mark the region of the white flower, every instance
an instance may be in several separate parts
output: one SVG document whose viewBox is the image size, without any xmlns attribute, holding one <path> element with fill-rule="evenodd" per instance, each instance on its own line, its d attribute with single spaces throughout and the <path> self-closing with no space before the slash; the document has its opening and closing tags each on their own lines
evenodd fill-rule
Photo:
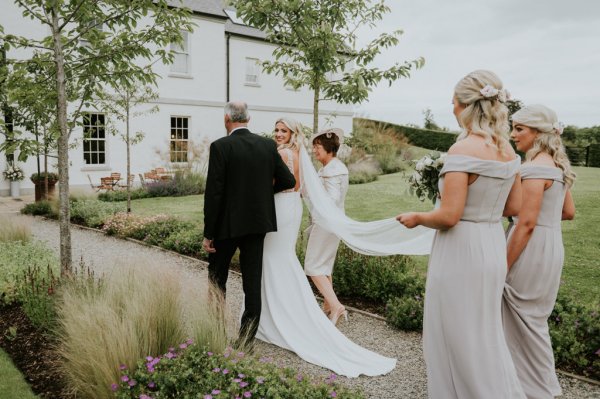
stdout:
<svg viewBox="0 0 600 399">
<path fill-rule="evenodd" d="M 499 101 L 504 102 L 505 102 L 511 98 L 510 95 L 510 94 L 507 90 L 503 89 L 499 91 L 498 96 Z"/>
<path fill-rule="evenodd" d="M 426 166 L 431 166 L 434 162 L 431 158 L 427 157 L 424 162 Z"/>
<path fill-rule="evenodd" d="M 416 172 L 414 172 L 412 176 L 413 180 L 417 183 L 420 183 L 422 180 L 422 178 L 420 174 Z"/>
<path fill-rule="evenodd" d="M 423 159 L 422 159 L 418 161 L 415 167 L 416 171 L 422 171 L 424 168 L 425 164 Z"/>
<path fill-rule="evenodd" d="M 480 92 L 485 98 L 489 98 L 497 96 L 499 92 L 499 90 L 495 88 L 490 85 L 486 85 L 485 87 L 480 90 Z"/>
</svg>

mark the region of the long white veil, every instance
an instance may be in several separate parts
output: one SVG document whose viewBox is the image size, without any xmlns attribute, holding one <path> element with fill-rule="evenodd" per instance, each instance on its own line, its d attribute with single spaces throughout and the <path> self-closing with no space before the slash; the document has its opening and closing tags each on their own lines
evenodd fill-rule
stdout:
<svg viewBox="0 0 600 399">
<path fill-rule="evenodd" d="M 358 222 L 346 216 L 343 210 L 339 209 L 327 194 L 314 168 L 309 155 L 305 147 L 300 144 L 300 166 L 303 198 L 310 212 L 313 222 L 336 235 L 349 247 L 355 251 L 367 255 L 380 256 L 400 254 L 407 255 L 426 255 L 430 253 L 435 230 L 420 226 L 409 230 L 393 218 L 367 222 Z"/>
</svg>

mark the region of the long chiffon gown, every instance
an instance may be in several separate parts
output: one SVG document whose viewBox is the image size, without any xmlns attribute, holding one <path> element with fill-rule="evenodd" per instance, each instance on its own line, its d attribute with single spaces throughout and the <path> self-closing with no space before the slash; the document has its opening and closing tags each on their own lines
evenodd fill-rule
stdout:
<svg viewBox="0 0 600 399">
<path fill-rule="evenodd" d="M 296 254 L 296 243 L 301 222 L 303 208 L 299 192 L 283 192 L 275 195 L 275 200 L 278 231 L 267 234 L 264 243 L 262 289 L 262 307 L 260 321 L 256 338 L 292 351 L 306 361 L 331 370 L 337 374 L 349 377 L 356 377 L 362 374 L 372 376 L 385 374 L 393 370 L 397 360 L 385 357 L 368 350 L 352 342 L 339 331 L 324 314 L 316 300 Z"/>
<path fill-rule="evenodd" d="M 508 274 L 505 285 L 502 312 L 506 339 L 521 383 L 528 399 L 550 399 L 561 394 L 561 390 L 556 374 L 553 353 L 547 321 L 554 307 L 560 283 L 564 254 L 561 229 L 562 210 L 566 191 L 562 170 L 558 168 L 526 164 L 521 167 L 521 179 L 537 179 L 552 180 L 553 184 L 545 191 L 536 225 L 528 243 Z"/>
<path fill-rule="evenodd" d="M 505 237 L 501 221 L 503 210 L 520 165 L 519 158 L 509 162 L 490 161 L 463 155 L 448 155 L 440 175 L 440 192 L 443 192 L 444 175 L 449 172 L 464 172 L 478 175 L 477 179 L 469 186 L 464 212 L 458 224 L 448 230 L 436 232 L 429 261 L 426 289 L 424 324 L 424 352 L 427 368 L 429 398 L 435 399 L 500 399 L 525 398 L 510 355 L 502 327 L 501 302 L 507 270 Z"/>
</svg>

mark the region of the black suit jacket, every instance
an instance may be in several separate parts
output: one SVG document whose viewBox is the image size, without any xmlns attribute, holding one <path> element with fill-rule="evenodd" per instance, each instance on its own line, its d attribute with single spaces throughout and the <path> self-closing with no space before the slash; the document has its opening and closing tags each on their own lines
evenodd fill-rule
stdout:
<svg viewBox="0 0 600 399">
<path fill-rule="evenodd" d="M 274 193 L 294 187 L 296 182 L 294 177 L 278 154 L 275 142 L 252 133 L 247 129 L 237 129 L 229 136 L 218 139 L 211 144 L 204 207 L 204 237 L 210 239 L 222 239 L 239 237 L 251 234 L 260 234 L 277 230 Z"/>
</svg>

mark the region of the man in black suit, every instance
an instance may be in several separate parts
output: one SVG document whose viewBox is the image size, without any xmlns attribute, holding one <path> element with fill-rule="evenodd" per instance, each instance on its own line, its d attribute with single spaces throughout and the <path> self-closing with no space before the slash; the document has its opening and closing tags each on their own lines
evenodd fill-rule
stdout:
<svg viewBox="0 0 600 399">
<path fill-rule="evenodd" d="M 204 207 L 204 236 L 203 247 L 209 254 L 209 280 L 225 294 L 230 261 L 238 247 L 240 251 L 240 262 L 245 300 L 245 308 L 241 321 L 240 336 L 241 340 L 252 340 L 255 336 L 260 318 L 261 306 L 261 287 L 263 244 L 266 233 L 277 230 L 274 193 L 295 187 L 296 180 L 278 154 L 275 142 L 250 132 L 247 127 L 249 117 L 246 104 L 241 102 L 231 102 L 226 104 L 224 120 L 228 135 L 211 143 Z"/>
</svg>

